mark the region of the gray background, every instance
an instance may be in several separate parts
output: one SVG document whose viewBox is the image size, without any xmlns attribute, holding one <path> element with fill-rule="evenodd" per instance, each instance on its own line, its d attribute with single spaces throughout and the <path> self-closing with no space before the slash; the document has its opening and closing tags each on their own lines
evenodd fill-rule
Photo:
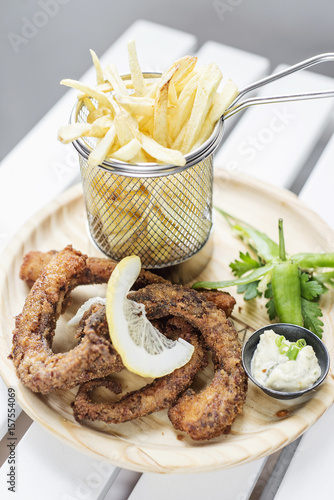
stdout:
<svg viewBox="0 0 334 500">
<path fill-rule="evenodd" d="M 271 60 L 273 69 L 279 63 L 294 63 L 318 53 L 334 51 L 334 0 L 207 0 L 167 0 L 163 1 L 145 0 L 0 0 L 1 10 L 1 113 L 0 160 L 4 157 L 61 96 L 66 90 L 58 84 L 63 77 L 79 78 L 91 64 L 88 48 L 92 48 L 99 54 L 103 53 L 122 32 L 137 19 L 145 19 L 195 34 L 201 44 L 210 39 L 265 56 Z M 25 18 L 31 21 L 36 13 L 42 9 L 40 3 L 57 2 L 58 11 L 24 43 L 18 39 L 16 46 L 10 33 L 21 36 Z M 316 67 L 317 71 L 334 77 L 334 63 Z"/>
</svg>

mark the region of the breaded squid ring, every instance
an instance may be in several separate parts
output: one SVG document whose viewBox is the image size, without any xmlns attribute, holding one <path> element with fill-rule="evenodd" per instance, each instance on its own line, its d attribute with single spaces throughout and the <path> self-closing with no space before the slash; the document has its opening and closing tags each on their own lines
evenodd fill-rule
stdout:
<svg viewBox="0 0 334 500">
<path fill-rule="evenodd" d="M 118 355 L 110 342 L 97 334 L 92 327 L 88 329 L 81 342 L 69 352 L 54 354 L 51 348 L 55 332 L 56 322 L 68 303 L 70 291 L 79 284 L 86 267 L 86 257 L 69 246 L 55 255 L 41 272 L 27 297 L 21 314 L 16 317 L 12 351 L 11 355 L 18 376 L 25 386 L 34 392 L 46 394 L 55 389 L 67 389 L 97 377 L 102 377 L 114 371 L 119 371 L 123 366 Z"/>
<path fill-rule="evenodd" d="M 115 268 L 117 263 L 111 259 L 102 258 L 88 257 L 86 261 L 86 267 L 83 273 L 78 278 L 78 284 L 83 285 L 97 283 L 107 283 L 111 274 Z M 45 265 L 54 257 L 57 252 L 53 250 L 46 252 L 32 251 L 25 255 L 20 271 L 20 278 L 30 286 L 36 281 Z M 227 292 L 215 290 L 197 290 L 205 295 L 207 299 L 215 303 L 217 307 L 224 310 L 227 316 L 231 315 L 234 306 L 236 302 L 234 298 Z M 170 282 L 160 276 L 148 271 L 142 269 L 132 289 L 136 290 L 144 287 L 150 284 L 157 283 L 168 283 Z"/>
<path fill-rule="evenodd" d="M 180 318 L 171 318 L 165 327 L 158 325 L 159 330 L 170 338 L 177 338 L 181 337 L 192 344 L 195 348 L 191 359 L 182 367 L 165 376 L 156 379 L 151 383 L 138 390 L 130 392 L 116 402 L 93 402 L 90 394 L 95 387 L 104 386 L 114 391 L 109 379 L 94 380 L 81 385 L 72 406 L 76 420 L 80 421 L 86 419 L 94 421 L 99 420 L 108 423 L 120 423 L 129 421 L 170 407 L 180 394 L 189 387 L 197 373 L 207 365 L 207 354 L 194 328 L 188 323 Z"/>
<path fill-rule="evenodd" d="M 91 284 L 107 283 L 111 275 L 117 264 L 117 262 L 110 259 L 97 257 L 87 257 L 86 262 L 85 269 L 80 275 L 78 284 L 82 285 Z M 47 252 L 33 251 L 30 252 L 25 255 L 20 269 L 20 278 L 30 286 L 37 280 L 42 270 L 58 252 L 53 250 Z M 151 283 L 162 283 L 167 281 L 165 279 L 148 271 L 141 270 L 140 274 L 136 281 L 134 288 L 135 289 L 141 288 Z"/>
<path fill-rule="evenodd" d="M 191 390 L 187 391 L 168 411 L 168 415 L 174 427 L 179 430 L 186 432 L 193 440 L 206 440 L 228 432 L 237 415 L 241 411 L 246 398 L 247 386 L 247 378 L 242 365 L 241 356 L 241 348 L 236 330 L 223 311 L 219 309 L 211 302 L 206 300 L 204 295 L 195 291 L 178 285 L 160 284 L 152 284 L 143 289 L 129 294 L 129 299 L 145 304 L 146 314 L 151 318 L 159 318 L 168 314 L 183 318 L 202 333 L 205 343 L 211 352 L 215 370 L 215 375 L 210 385 L 197 394 Z"/>
</svg>

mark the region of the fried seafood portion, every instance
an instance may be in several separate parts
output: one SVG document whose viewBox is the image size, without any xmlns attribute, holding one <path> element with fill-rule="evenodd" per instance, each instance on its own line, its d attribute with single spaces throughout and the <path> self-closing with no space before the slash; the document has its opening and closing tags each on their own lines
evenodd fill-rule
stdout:
<svg viewBox="0 0 334 500">
<path fill-rule="evenodd" d="M 84 269 L 80 276 L 78 284 L 82 285 L 107 283 L 111 274 L 118 263 L 110 259 L 104 258 L 87 257 L 86 264 Z M 48 252 L 32 251 L 24 256 L 20 271 L 20 278 L 30 286 L 37 280 L 43 269 L 57 253 L 54 249 Z M 134 286 L 134 289 L 141 288 L 152 283 L 162 283 L 166 281 L 165 279 L 148 271 L 142 270 Z"/>
<path fill-rule="evenodd" d="M 195 348 L 193 356 L 187 364 L 168 375 L 155 380 L 141 389 L 126 394 L 114 403 L 98 403 L 92 400 L 93 388 L 104 386 L 118 394 L 122 391 L 119 383 L 111 380 L 108 375 L 122 370 L 123 365 L 120 357 L 111 344 L 104 306 L 96 303 L 83 315 L 77 331 L 78 345 L 68 352 L 56 354 L 51 350 L 57 321 L 69 302 L 71 292 L 76 286 L 81 285 L 107 282 L 116 264 L 109 259 L 89 258 L 69 246 L 62 251 L 40 252 L 31 252 L 25 256 L 19 276 L 32 286 L 20 315 L 16 318 L 11 355 L 19 378 L 32 391 L 46 394 L 55 389 L 67 389 L 79 385 L 79 390 L 73 406 L 75 418 L 79 420 L 87 419 L 115 423 L 125 422 L 167 408 L 169 418 L 176 429 L 186 432 L 194 440 L 210 439 L 228 432 L 235 418 L 242 409 L 246 397 L 247 381 L 241 362 L 241 350 L 236 331 L 227 316 L 231 314 L 235 301 L 229 294 L 217 291 L 198 291 L 179 285 L 173 285 L 165 279 L 143 270 L 127 298 L 144 304 L 147 316 L 164 333 L 171 338 L 181 337 L 193 344 Z M 207 387 L 197 394 L 189 388 L 196 374 L 207 365 L 207 349 L 211 351 L 215 372 L 213 380 Z"/>
<path fill-rule="evenodd" d="M 11 356 L 18 376 L 25 385 L 34 392 L 45 394 L 55 389 L 67 389 L 97 377 L 102 377 L 114 371 L 119 371 L 123 367 L 120 358 L 110 342 L 96 333 L 94 326 L 94 318 L 90 317 L 88 323 L 83 326 L 85 333 L 80 343 L 69 352 L 53 354 L 52 346 L 57 320 L 68 304 L 70 292 L 82 281 L 82 277 L 86 271 L 86 257 L 69 246 L 60 252 L 55 254 L 43 269 L 29 292 L 22 311 L 16 318 L 13 336 L 13 344 Z"/>
<path fill-rule="evenodd" d="M 160 323 L 156 326 L 169 338 L 176 339 L 180 337 L 194 345 L 194 352 L 190 360 L 184 366 L 165 376 L 156 379 L 151 383 L 138 390 L 128 393 L 116 402 L 93 402 L 90 394 L 94 388 L 103 386 L 115 393 L 113 382 L 107 378 L 94 380 L 81 385 L 73 404 L 74 416 L 79 421 L 84 419 L 93 420 L 100 420 L 107 423 L 121 423 L 159 411 L 170 407 L 180 394 L 189 387 L 198 371 L 202 370 L 207 364 L 207 354 L 202 342 L 194 328 L 187 322 L 181 318 L 171 318 L 164 324 Z"/>
<path fill-rule="evenodd" d="M 168 416 L 176 429 L 186 432 L 193 440 L 206 440 L 229 432 L 231 425 L 242 408 L 245 401 L 247 388 L 247 379 L 241 362 L 241 349 L 236 330 L 223 311 L 218 308 L 202 294 L 178 285 L 162 284 L 152 284 L 143 289 L 129 294 L 129 299 L 144 303 L 147 314 L 151 319 L 163 317 L 168 314 L 183 318 L 200 331 L 208 348 L 211 352 L 215 370 L 214 378 L 209 386 L 197 394 L 193 390 L 189 390 L 175 402 L 168 412 Z"/>
<path fill-rule="evenodd" d="M 103 283 L 107 283 L 117 263 L 112 260 L 104 258 L 98 258 L 88 257 L 86 261 L 86 265 L 84 270 L 78 279 L 78 285 L 94 284 Z M 20 271 L 20 278 L 30 286 L 36 281 L 45 265 L 55 256 L 57 252 L 53 250 L 48 252 L 32 251 L 25 255 Z M 224 310 L 227 316 L 230 316 L 236 301 L 229 293 L 216 290 L 200 290 L 207 298 L 207 299 L 215 303 L 217 307 Z M 149 284 L 158 283 L 169 283 L 167 280 L 146 270 L 142 270 L 133 287 L 136 290 L 144 287 Z"/>
</svg>

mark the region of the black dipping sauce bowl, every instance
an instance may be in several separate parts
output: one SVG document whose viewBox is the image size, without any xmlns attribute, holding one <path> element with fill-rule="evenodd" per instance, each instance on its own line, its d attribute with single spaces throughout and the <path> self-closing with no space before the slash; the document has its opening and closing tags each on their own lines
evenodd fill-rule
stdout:
<svg viewBox="0 0 334 500">
<path fill-rule="evenodd" d="M 323 382 L 328 373 L 330 364 L 330 359 L 328 351 L 322 340 L 317 335 L 303 327 L 292 324 L 284 323 L 277 323 L 264 326 L 253 333 L 243 345 L 242 354 L 242 360 L 245 371 L 250 380 L 271 397 L 278 399 L 293 399 L 301 396 L 313 390 Z M 289 342 L 295 342 L 301 338 L 305 339 L 306 343 L 312 347 L 318 360 L 321 370 L 321 375 L 315 383 L 309 387 L 300 391 L 290 392 L 273 390 L 263 386 L 253 377 L 251 370 L 251 363 L 253 355 L 260 339 L 260 335 L 269 330 L 273 330 L 276 334 L 284 336 Z"/>
</svg>

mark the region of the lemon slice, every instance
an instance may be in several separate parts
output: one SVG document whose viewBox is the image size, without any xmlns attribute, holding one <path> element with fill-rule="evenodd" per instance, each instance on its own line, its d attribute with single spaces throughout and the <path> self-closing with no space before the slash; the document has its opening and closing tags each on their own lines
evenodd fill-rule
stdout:
<svg viewBox="0 0 334 500">
<path fill-rule="evenodd" d="M 172 372 L 187 363 L 191 358 L 194 348 L 191 344 L 182 339 L 174 341 L 170 340 L 155 328 L 147 318 L 144 305 L 127 299 L 127 295 L 131 287 L 140 273 L 141 265 L 140 258 L 136 256 L 129 256 L 121 260 L 117 265 L 108 282 L 106 298 L 106 314 L 111 341 L 121 357 L 124 365 L 131 371 L 144 377 L 160 377 Z"/>
</svg>

